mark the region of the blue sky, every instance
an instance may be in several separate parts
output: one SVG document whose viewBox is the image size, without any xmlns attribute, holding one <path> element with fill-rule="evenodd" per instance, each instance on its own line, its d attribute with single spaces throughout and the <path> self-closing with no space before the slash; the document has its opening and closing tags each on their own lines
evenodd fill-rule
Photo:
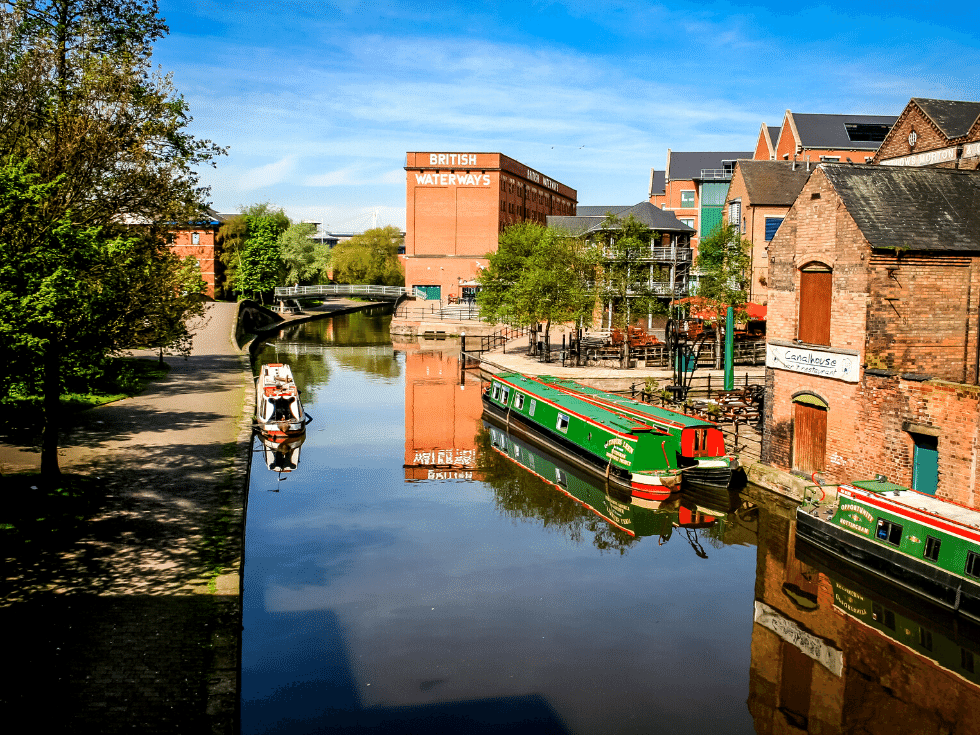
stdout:
<svg viewBox="0 0 980 735">
<path fill-rule="evenodd" d="M 668 150 L 753 150 L 761 123 L 779 126 L 785 112 L 899 114 L 912 96 L 980 101 L 980 14 L 975 3 L 849 3 L 792 7 L 787 3 L 657 2 L 560 0 L 421 2 L 159 0 L 172 33 L 156 46 L 154 59 L 173 79 L 191 107 L 193 134 L 230 148 L 215 168 L 200 171 L 216 210 L 231 211 L 255 202 L 272 201 L 295 220 L 315 219 L 335 231 L 361 230 L 376 223 L 404 226 L 406 151 L 502 152 L 578 190 L 580 204 L 633 204 L 646 198 L 651 166 L 663 170 Z"/>
</svg>

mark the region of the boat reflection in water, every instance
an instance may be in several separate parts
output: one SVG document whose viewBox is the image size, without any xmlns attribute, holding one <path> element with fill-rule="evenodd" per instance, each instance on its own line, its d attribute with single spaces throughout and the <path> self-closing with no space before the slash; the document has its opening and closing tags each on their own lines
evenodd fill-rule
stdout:
<svg viewBox="0 0 980 735">
<path fill-rule="evenodd" d="M 280 473 L 280 481 L 286 479 L 283 475 L 293 472 L 299 467 L 301 448 L 306 438 L 306 433 L 297 436 L 275 437 L 259 434 L 265 465 L 270 471 Z"/>
<path fill-rule="evenodd" d="M 600 548 L 615 548 L 622 553 L 642 537 L 657 537 L 659 544 L 664 544 L 676 533 L 682 533 L 698 555 L 707 558 L 703 540 L 714 546 L 727 543 L 754 543 L 754 532 L 738 514 L 749 509 L 743 506 L 739 495 L 722 489 L 687 489 L 667 495 L 658 500 L 636 498 L 618 485 L 604 483 L 596 477 L 491 423 L 483 421 L 484 429 L 478 437 L 479 460 L 484 482 L 497 490 L 499 506 L 515 515 L 540 518 L 547 524 L 567 525 L 575 536 L 587 528 L 595 533 L 595 545 Z M 582 507 L 606 524 L 592 524 L 583 519 Z M 563 496 L 575 503 L 562 503 Z"/>
<path fill-rule="evenodd" d="M 845 563 L 796 535 L 795 508 L 760 505 L 761 516 L 749 704 L 757 732 L 776 733 L 820 732 L 825 733 L 980 733 L 980 626 L 944 608 Z"/>
</svg>

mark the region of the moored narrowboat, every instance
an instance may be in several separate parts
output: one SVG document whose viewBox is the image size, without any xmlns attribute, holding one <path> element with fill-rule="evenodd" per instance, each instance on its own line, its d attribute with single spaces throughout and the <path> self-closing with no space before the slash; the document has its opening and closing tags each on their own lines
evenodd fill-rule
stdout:
<svg viewBox="0 0 980 735">
<path fill-rule="evenodd" d="M 657 407 L 567 380 L 544 376 L 530 376 L 517 373 L 494 375 L 483 395 L 486 414 L 510 427 L 514 426 L 541 436 L 563 453 L 602 472 L 610 482 L 629 488 L 633 496 L 657 499 L 681 488 L 682 477 L 685 483 L 728 488 L 739 466 L 737 458 L 726 453 L 723 433 L 714 423 L 675 411 Z"/>
<path fill-rule="evenodd" d="M 255 379 L 256 388 L 255 403 L 255 426 L 264 436 L 281 439 L 300 434 L 305 431 L 309 418 L 304 412 L 300 399 L 300 394 L 288 365 L 281 363 L 262 364 L 259 374 Z"/>
<path fill-rule="evenodd" d="M 976 620 L 980 620 L 980 512 L 972 509 L 883 480 L 852 482 L 838 486 L 836 500 L 826 504 L 815 503 L 802 506 L 797 510 L 797 533 L 803 539 L 878 576 Z"/>
</svg>

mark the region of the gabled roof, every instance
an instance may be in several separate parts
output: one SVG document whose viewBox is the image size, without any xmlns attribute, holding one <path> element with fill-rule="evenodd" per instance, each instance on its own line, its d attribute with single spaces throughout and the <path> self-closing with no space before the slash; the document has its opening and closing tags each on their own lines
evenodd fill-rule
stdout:
<svg viewBox="0 0 980 735">
<path fill-rule="evenodd" d="M 973 102 L 912 98 L 911 102 L 915 103 L 922 111 L 943 133 L 950 140 L 967 135 L 980 117 L 980 102 Z"/>
<path fill-rule="evenodd" d="M 823 114 L 793 113 L 787 110 L 787 114 L 796 133 L 798 143 L 807 149 L 852 150 L 876 151 L 887 133 L 899 117 L 897 116 Z M 872 130 L 886 126 L 874 140 L 865 140 L 855 139 L 855 132 Z M 863 137 L 858 133 L 857 138 Z"/>
<path fill-rule="evenodd" d="M 612 213 L 622 220 L 633 214 L 635 219 L 657 231 L 695 234 L 695 230 L 679 221 L 673 213 L 662 210 L 646 200 L 632 206 L 597 207 L 577 207 L 580 213 L 584 210 L 592 212 L 602 211 L 600 215 L 596 213 L 574 216 L 547 216 L 547 226 L 559 227 L 574 235 L 581 235 L 602 230 L 606 217 L 606 213 Z"/>
<path fill-rule="evenodd" d="M 702 171 L 715 171 L 724 169 L 723 162 L 744 159 L 751 159 L 754 151 L 722 152 L 676 152 L 668 150 L 666 175 L 668 180 L 693 180 L 702 178 Z"/>
<path fill-rule="evenodd" d="M 951 169 L 865 165 L 819 164 L 818 169 L 823 171 L 841 198 L 849 213 L 873 248 L 897 248 L 917 251 L 980 252 L 980 174 L 972 171 Z"/>
<path fill-rule="evenodd" d="M 737 170 L 741 175 L 745 185 L 750 205 L 756 206 L 791 206 L 794 202 L 814 169 L 810 169 L 802 163 L 797 162 L 794 169 L 793 163 L 788 161 L 741 160 L 737 165 Z"/>
</svg>

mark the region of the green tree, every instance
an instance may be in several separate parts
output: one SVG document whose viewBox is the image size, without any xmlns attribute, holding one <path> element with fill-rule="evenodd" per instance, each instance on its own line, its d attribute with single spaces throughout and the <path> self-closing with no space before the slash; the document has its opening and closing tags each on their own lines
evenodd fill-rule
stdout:
<svg viewBox="0 0 980 735">
<path fill-rule="evenodd" d="M 307 283 L 323 280 L 325 275 L 324 268 L 329 259 L 329 249 L 326 245 L 318 243 L 310 238 L 316 233 L 316 226 L 311 223 L 298 223 L 290 226 L 281 236 L 282 255 L 285 265 L 285 276 L 284 281 L 286 285 L 300 282 Z"/>
<path fill-rule="evenodd" d="M 246 221 L 244 215 L 238 214 L 225 219 L 220 226 L 217 233 L 215 243 L 219 259 L 223 266 L 220 270 L 220 280 L 216 287 L 216 298 L 234 299 L 235 285 L 241 260 L 241 256 L 247 235 Z"/>
<path fill-rule="evenodd" d="M 712 302 L 719 306 L 731 306 L 743 310 L 748 297 L 751 257 L 751 242 L 742 237 L 737 224 L 731 223 L 716 230 L 710 236 L 700 240 L 695 266 L 700 275 L 697 290 L 697 295 Z"/>
<path fill-rule="evenodd" d="M 596 281 L 598 298 L 612 309 L 611 320 L 613 326 L 624 327 L 640 316 L 664 313 L 667 307 L 661 299 L 665 294 L 660 293 L 656 285 L 668 279 L 663 270 L 652 261 L 650 249 L 658 243 L 660 234 L 631 215 L 623 220 L 609 214 L 604 222 L 599 237 L 594 239 L 593 244 L 599 249 L 594 256 L 600 265 Z"/>
<path fill-rule="evenodd" d="M 482 287 L 478 297 L 482 319 L 522 325 L 544 324 L 546 341 L 553 323 L 580 322 L 591 318 L 595 303 L 595 294 L 589 282 L 595 266 L 591 251 L 584 242 L 561 231 L 532 222 L 525 222 L 508 227 L 500 236 L 497 252 L 488 254 L 489 265 L 478 277 Z"/>
<path fill-rule="evenodd" d="M 364 232 L 336 245 L 330 255 L 330 259 L 334 280 L 340 283 L 386 285 L 404 285 L 404 272 L 397 252 L 404 242 L 402 234 L 396 227 L 390 225 L 382 228 L 369 229 Z"/>
<path fill-rule="evenodd" d="M 264 294 L 269 292 L 282 283 L 284 268 L 280 238 L 288 225 L 288 220 L 284 223 L 278 216 L 261 216 L 245 215 L 247 235 L 241 255 L 241 260 L 235 282 L 235 290 L 244 295 L 259 296 L 260 303 L 264 303 Z"/>
<path fill-rule="evenodd" d="M 191 120 L 169 77 L 150 72 L 151 44 L 168 32 L 152 0 L 16 0 L 0 5 L 0 158 L 4 163 L 0 210 L 4 259 L 23 273 L 3 272 L 0 295 L 5 307 L 0 342 L 4 362 L 40 376 L 43 397 L 42 474 L 49 479 L 60 474 L 57 455 L 60 391 L 65 370 L 101 360 L 117 346 L 118 328 L 103 329 L 141 311 L 121 302 L 125 294 L 142 299 L 142 292 L 115 288 L 122 280 L 116 270 L 143 236 L 161 240 L 166 223 L 197 219 L 206 190 L 198 189 L 196 167 L 224 152 L 209 141 L 199 141 L 185 131 Z M 148 257 L 156 248 L 141 248 Z"/>
<path fill-rule="evenodd" d="M 240 214 L 227 219 L 220 227 L 216 244 L 221 250 L 220 258 L 224 266 L 223 294 L 226 298 L 237 292 L 241 298 L 258 296 L 264 302 L 263 294 L 282 284 L 286 268 L 282 260 L 281 236 L 290 226 L 290 222 L 284 211 L 267 202 L 240 207 Z"/>
</svg>

